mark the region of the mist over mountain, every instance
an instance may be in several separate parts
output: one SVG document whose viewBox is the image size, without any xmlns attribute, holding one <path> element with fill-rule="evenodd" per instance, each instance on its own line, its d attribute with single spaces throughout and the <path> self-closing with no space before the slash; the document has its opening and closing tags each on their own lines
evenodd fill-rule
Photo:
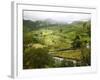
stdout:
<svg viewBox="0 0 100 80">
<path fill-rule="evenodd" d="M 73 26 L 77 25 L 75 26 L 79 25 L 78 26 L 83 24 L 85 22 L 90 22 L 90 20 L 82 21 L 74 21 L 70 23 L 65 22 L 61 22 L 51 19 L 47 18 L 49 19 L 41 20 L 34 20 L 36 21 L 30 20 L 23 20 L 23 24 L 24 28 L 23 28 L 25 32 L 30 31 L 41 28 L 45 27 L 43 28 L 50 27 L 56 27 L 54 26 L 61 27 L 66 27 L 64 26 L 69 27 L 75 25 Z"/>
</svg>

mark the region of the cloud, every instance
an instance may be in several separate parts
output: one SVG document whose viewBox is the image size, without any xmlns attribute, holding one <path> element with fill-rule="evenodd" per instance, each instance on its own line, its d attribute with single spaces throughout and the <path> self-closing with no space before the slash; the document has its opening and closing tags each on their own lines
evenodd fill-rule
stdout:
<svg viewBox="0 0 100 80">
<path fill-rule="evenodd" d="M 91 14 L 86 14 L 82 13 L 84 14 L 80 13 L 82 14 L 78 13 L 66 13 L 52 12 L 47 12 L 33 11 L 24 11 L 23 19 L 24 18 L 26 20 L 34 20 L 32 21 L 40 20 L 44 20 L 49 19 L 54 20 L 59 22 L 63 22 L 70 23 L 74 21 L 84 20 L 82 21 L 87 20 L 91 19 Z"/>
</svg>

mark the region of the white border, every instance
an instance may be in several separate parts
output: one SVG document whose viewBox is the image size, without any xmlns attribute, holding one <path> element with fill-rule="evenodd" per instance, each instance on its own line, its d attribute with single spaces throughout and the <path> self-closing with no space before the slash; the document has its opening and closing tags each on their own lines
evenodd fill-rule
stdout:
<svg viewBox="0 0 100 80">
<path fill-rule="evenodd" d="M 64 6 L 44 5 L 35 5 L 37 4 L 31 5 L 33 4 L 17 3 L 13 2 L 12 5 L 13 9 L 12 10 L 12 17 L 13 15 L 12 20 L 12 49 L 13 47 L 12 52 L 12 72 L 11 76 L 14 78 L 18 77 L 22 78 L 20 77 L 40 77 L 60 75 L 70 74 L 81 73 L 85 73 L 96 72 L 96 64 L 97 66 L 96 61 L 96 55 L 97 51 L 96 50 L 96 45 L 94 44 L 97 44 L 95 40 L 96 36 L 95 37 L 94 31 L 96 31 L 96 9 L 94 8 L 78 7 Z M 91 14 L 91 36 L 92 34 L 91 41 L 91 66 L 85 67 L 80 67 L 64 68 L 58 68 L 42 69 L 35 69 L 27 70 L 23 70 L 23 61 L 22 63 L 23 57 L 23 48 L 22 50 L 23 43 L 22 45 L 23 41 L 23 32 L 22 34 L 23 29 L 22 22 L 22 18 L 23 10 L 41 10 L 48 11 L 65 12 L 69 12 L 86 13 Z"/>
</svg>

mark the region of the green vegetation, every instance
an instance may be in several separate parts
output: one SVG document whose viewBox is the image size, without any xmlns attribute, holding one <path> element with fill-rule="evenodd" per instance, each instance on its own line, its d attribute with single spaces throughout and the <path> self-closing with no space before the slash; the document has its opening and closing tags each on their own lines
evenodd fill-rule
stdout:
<svg viewBox="0 0 100 80">
<path fill-rule="evenodd" d="M 42 48 L 30 48 L 26 50 L 23 56 L 24 58 L 24 62 L 23 60 L 24 65 L 24 69 L 27 68 L 25 69 L 30 68 L 30 69 L 33 68 L 41 68 L 48 67 L 52 66 L 53 61 L 54 62 L 52 57 L 49 53 L 48 55 L 48 50 L 45 48 L 46 49 Z M 27 57 L 27 58 L 26 59 L 26 57 Z"/>
<path fill-rule="evenodd" d="M 44 68 L 61 67 L 67 67 L 84 66 L 90 66 L 91 64 L 91 47 L 90 49 L 91 43 L 91 39 L 90 41 L 91 35 L 91 28 L 90 21 L 79 21 L 68 24 L 62 23 L 56 23 L 54 24 L 48 23 L 45 21 L 37 21 L 23 20 L 23 68 L 25 69 L 40 68 Z"/>
</svg>

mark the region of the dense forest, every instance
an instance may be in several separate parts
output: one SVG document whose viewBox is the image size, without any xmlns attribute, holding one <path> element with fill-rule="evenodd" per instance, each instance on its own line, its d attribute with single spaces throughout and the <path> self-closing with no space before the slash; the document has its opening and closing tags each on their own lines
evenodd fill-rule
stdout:
<svg viewBox="0 0 100 80">
<path fill-rule="evenodd" d="M 86 66 L 90 66 L 91 64 L 91 22 L 90 20 L 84 21 L 75 21 L 71 23 L 64 23 L 60 22 L 58 23 L 52 20 L 49 19 L 47 20 L 42 21 L 40 20 L 33 21 L 29 20 L 23 20 L 23 69 L 27 69 L 42 68 L 49 68 L 66 67 L 75 67 Z"/>
</svg>

